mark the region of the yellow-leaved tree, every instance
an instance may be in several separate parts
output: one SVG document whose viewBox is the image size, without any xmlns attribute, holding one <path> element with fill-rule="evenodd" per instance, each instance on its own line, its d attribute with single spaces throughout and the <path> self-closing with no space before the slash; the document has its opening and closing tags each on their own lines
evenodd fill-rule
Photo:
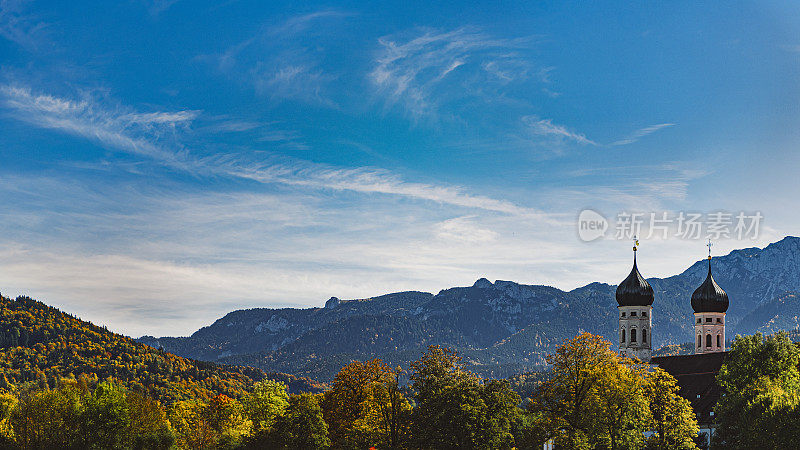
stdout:
<svg viewBox="0 0 800 450">
<path fill-rule="evenodd" d="M 582 333 L 558 347 L 555 353 L 547 357 L 553 369 L 550 378 L 540 385 L 528 410 L 534 414 L 539 414 L 540 426 L 547 430 L 545 436 L 551 438 L 560 446 L 573 449 L 604 448 L 618 449 L 627 448 L 641 448 L 645 445 L 661 448 L 695 449 L 692 439 L 697 433 L 697 424 L 689 403 L 678 395 L 677 383 L 672 376 L 660 369 L 652 369 L 649 365 L 617 355 L 611 348 L 611 343 L 590 333 Z"/>
<path fill-rule="evenodd" d="M 331 389 L 325 393 L 323 404 L 325 419 L 329 426 L 331 443 L 334 448 L 367 448 L 374 446 L 381 448 L 398 448 L 408 431 L 411 406 L 400 391 L 398 381 L 399 369 L 393 369 L 377 358 L 367 362 L 355 361 L 342 368 L 336 376 Z"/>
<path fill-rule="evenodd" d="M 692 449 L 696 448 L 693 438 L 697 435 L 699 430 L 695 415 L 692 409 L 690 402 L 679 395 L 679 387 L 675 378 L 661 368 L 654 368 L 647 376 L 645 387 L 651 413 L 651 428 L 653 433 L 648 439 L 648 448 L 663 450 L 672 449 Z"/>
</svg>

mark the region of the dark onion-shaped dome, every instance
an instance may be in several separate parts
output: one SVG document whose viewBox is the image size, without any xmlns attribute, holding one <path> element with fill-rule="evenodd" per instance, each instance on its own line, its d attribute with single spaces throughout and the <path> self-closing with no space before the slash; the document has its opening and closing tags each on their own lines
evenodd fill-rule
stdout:
<svg viewBox="0 0 800 450">
<path fill-rule="evenodd" d="M 694 292 L 691 297 L 691 304 L 693 309 L 696 313 L 711 312 L 716 312 L 723 313 L 727 311 L 729 304 L 728 294 L 716 283 L 712 275 L 711 268 L 711 261 L 709 258 L 708 271 L 706 279 Z"/>
<path fill-rule="evenodd" d="M 632 270 L 626 279 L 621 282 L 617 288 L 616 293 L 616 299 L 619 306 L 651 306 L 654 300 L 654 295 L 653 290 L 649 283 L 645 280 L 639 272 L 637 267 L 635 255 L 634 256 L 634 264 Z"/>
</svg>

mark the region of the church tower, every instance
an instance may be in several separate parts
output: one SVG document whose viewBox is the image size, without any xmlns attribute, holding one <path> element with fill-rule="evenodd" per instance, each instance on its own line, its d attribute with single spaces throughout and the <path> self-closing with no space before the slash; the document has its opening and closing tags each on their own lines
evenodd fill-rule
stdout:
<svg viewBox="0 0 800 450">
<path fill-rule="evenodd" d="M 714 281 L 711 269 L 711 245 L 709 241 L 708 271 L 706 279 L 693 293 L 691 299 L 691 304 L 694 311 L 694 322 L 696 342 L 695 354 L 725 352 L 725 317 L 729 304 L 728 294 Z"/>
<path fill-rule="evenodd" d="M 637 358 L 644 362 L 650 362 L 652 350 L 652 336 L 650 331 L 652 327 L 652 304 L 654 300 L 653 289 L 638 271 L 636 259 L 638 240 L 635 240 L 633 249 L 634 255 L 633 267 L 628 277 L 619 284 L 616 291 L 616 299 L 618 303 L 620 343 L 620 355 L 632 358 Z"/>
</svg>

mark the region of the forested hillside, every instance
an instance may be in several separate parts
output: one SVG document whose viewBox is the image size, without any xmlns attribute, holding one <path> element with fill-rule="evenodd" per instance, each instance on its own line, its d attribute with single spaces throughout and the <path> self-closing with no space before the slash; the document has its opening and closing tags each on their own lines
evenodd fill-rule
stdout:
<svg viewBox="0 0 800 450">
<path fill-rule="evenodd" d="M 30 298 L 20 297 L 14 300 L 0 296 L 0 388 L 7 388 L 11 385 L 33 383 L 42 388 L 55 388 L 62 377 L 82 379 L 91 384 L 110 378 L 130 389 L 166 403 L 187 399 L 208 398 L 221 394 L 234 398 L 240 397 L 256 382 L 268 376 L 259 369 L 226 366 L 184 358 L 138 343 L 131 339 L 86 322 Z M 306 380 L 284 374 L 272 374 L 268 377 L 287 383 L 293 391 L 318 391 L 318 387 Z"/>
</svg>

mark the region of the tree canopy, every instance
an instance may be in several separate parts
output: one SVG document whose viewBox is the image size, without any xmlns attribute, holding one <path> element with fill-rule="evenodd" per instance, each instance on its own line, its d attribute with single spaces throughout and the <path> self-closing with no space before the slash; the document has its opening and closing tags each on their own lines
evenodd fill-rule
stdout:
<svg viewBox="0 0 800 450">
<path fill-rule="evenodd" d="M 724 392 L 715 409 L 719 427 L 714 437 L 715 444 L 721 447 L 737 449 L 758 448 L 768 442 L 775 448 L 800 448 L 800 372 L 797 367 L 800 362 L 800 349 L 782 332 L 766 338 L 759 333 L 755 335 L 735 338 L 729 354 L 718 375 L 718 381 Z"/>
</svg>

